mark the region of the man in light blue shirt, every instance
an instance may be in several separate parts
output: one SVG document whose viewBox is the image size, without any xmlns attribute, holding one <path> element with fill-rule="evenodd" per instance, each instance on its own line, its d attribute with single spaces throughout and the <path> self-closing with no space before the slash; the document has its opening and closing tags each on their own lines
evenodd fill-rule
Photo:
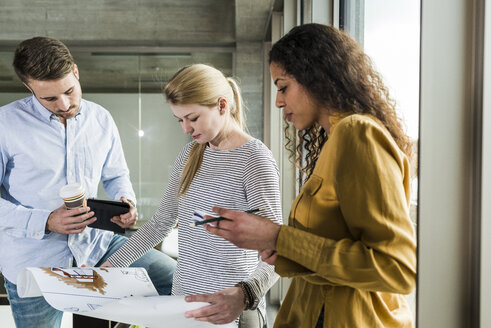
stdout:
<svg viewBox="0 0 491 328">
<path fill-rule="evenodd" d="M 119 199 L 130 203 L 130 213 L 113 218 L 113 222 L 125 228 L 135 224 L 138 216 L 134 203 L 135 197 L 117 128 L 109 112 L 99 105 L 82 99 L 78 70 L 67 47 L 58 40 L 42 37 L 37 37 L 21 42 L 17 48 L 13 65 L 17 74 L 26 87 L 32 92 L 32 96 L 14 102 L 0 108 L 0 250 L 0 269 L 5 278 L 5 283 L 17 327 L 60 327 L 62 313 L 49 306 L 42 297 L 34 298 L 19 298 L 16 289 L 17 274 L 25 267 L 65 267 L 75 265 L 99 266 L 125 242 L 126 238 L 108 231 L 86 227 L 96 220 L 90 209 L 82 208 L 67 210 L 59 194 L 60 188 L 68 183 L 79 182 L 85 187 L 87 197 L 96 197 L 98 185 L 101 180 L 108 195 L 113 199 Z M 175 261 L 164 254 L 153 249 L 131 266 L 146 268 L 159 294 L 170 294 Z"/>
</svg>

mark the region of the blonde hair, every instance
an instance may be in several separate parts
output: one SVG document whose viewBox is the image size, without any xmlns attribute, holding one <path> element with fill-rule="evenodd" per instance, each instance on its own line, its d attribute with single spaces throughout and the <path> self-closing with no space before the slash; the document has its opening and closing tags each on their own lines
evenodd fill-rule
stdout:
<svg viewBox="0 0 491 328">
<path fill-rule="evenodd" d="M 218 106 L 220 97 L 226 99 L 229 106 L 229 111 L 231 116 L 243 130 L 245 127 L 245 119 L 243 111 L 243 103 L 238 84 L 234 79 L 225 77 L 222 72 L 213 67 L 203 64 L 195 64 L 182 68 L 174 75 L 166 86 L 163 91 L 168 103 L 176 105 L 183 105 L 196 104 L 210 108 Z M 186 166 L 184 167 L 179 186 L 179 195 L 185 194 L 190 187 L 191 183 L 201 166 L 206 145 L 194 142 L 191 147 Z"/>
</svg>

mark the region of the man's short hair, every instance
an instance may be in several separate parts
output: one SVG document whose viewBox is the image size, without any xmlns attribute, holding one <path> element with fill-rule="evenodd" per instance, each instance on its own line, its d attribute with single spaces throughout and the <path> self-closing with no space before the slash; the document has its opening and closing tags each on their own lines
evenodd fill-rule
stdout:
<svg viewBox="0 0 491 328">
<path fill-rule="evenodd" d="M 60 79 L 73 71 L 74 61 L 69 49 L 60 41 L 49 37 L 36 37 L 22 41 L 16 49 L 13 62 L 13 66 L 15 71 L 22 82 L 27 83 L 29 79 L 47 81 Z"/>
</svg>

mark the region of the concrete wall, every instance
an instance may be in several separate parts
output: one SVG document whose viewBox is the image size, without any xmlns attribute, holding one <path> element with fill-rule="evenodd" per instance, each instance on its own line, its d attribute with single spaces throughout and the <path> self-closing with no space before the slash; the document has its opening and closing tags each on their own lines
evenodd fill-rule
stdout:
<svg viewBox="0 0 491 328">
<path fill-rule="evenodd" d="M 235 2 L 228 0 L 167 0 L 163 1 L 147 0 L 134 1 L 130 0 L 90 0 L 69 2 L 48 0 L 0 0 L 0 38 L 2 42 L 9 40 L 18 41 L 37 35 L 43 35 L 55 37 L 70 42 L 88 41 L 92 44 L 96 41 L 104 45 L 113 44 L 138 44 L 166 46 L 170 43 L 177 43 L 233 42 L 235 37 Z"/>
<path fill-rule="evenodd" d="M 246 108 L 247 124 L 248 129 L 251 135 L 261 140 L 264 140 L 263 121 L 263 50 L 261 42 L 238 42 L 237 47 L 235 61 L 235 66 L 236 76 L 240 83 Z"/>
</svg>

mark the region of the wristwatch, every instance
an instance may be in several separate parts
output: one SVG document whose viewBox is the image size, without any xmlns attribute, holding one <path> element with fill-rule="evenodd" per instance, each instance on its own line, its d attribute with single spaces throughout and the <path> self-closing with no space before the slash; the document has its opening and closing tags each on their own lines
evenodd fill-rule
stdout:
<svg viewBox="0 0 491 328">
<path fill-rule="evenodd" d="M 134 202 L 132 200 L 128 199 L 125 200 L 132 205 L 134 207 L 136 207 Z"/>
</svg>

